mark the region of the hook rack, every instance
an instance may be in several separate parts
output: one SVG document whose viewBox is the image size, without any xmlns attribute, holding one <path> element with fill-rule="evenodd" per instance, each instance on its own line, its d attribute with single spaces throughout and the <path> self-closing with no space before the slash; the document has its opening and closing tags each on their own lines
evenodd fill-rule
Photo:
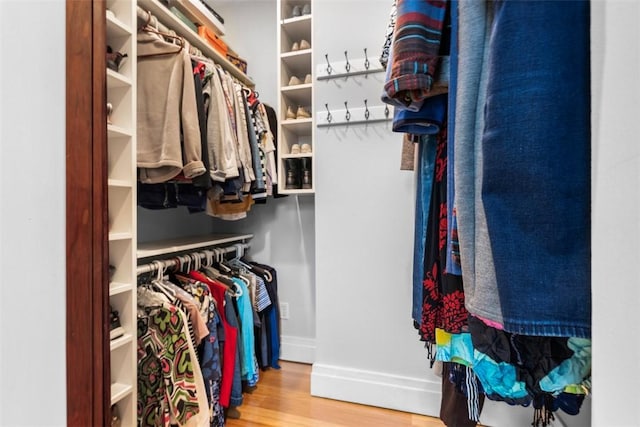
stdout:
<svg viewBox="0 0 640 427">
<path fill-rule="evenodd" d="M 364 58 L 354 59 L 349 59 L 348 52 L 346 49 L 344 53 L 345 60 L 332 64 L 329 60 L 327 52 L 325 55 L 326 65 L 319 65 L 316 72 L 317 80 L 323 80 L 334 79 L 343 77 L 347 78 L 353 76 L 364 75 L 376 73 L 382 73 L 386 71 L 382 66 L 376 67 L 372 66 L 371 62 L 368 57 L 367 48 L 364 48 Z M 347 71 L 337 73 L 334 71 L 343 69 Z"/>
<path fill-rule="evenodd" d="M 345 109 L 331 111 L 325 102 L 325 107 L 327 111 L 327 115 L 325 121 L 321 123 L 317 123 L 317 127 L 324 127 L 344 125 L 371 124 L 385 122 L 392 120 L 392 116 L 387 105 L 369 106 L 367 98 L 363 100 L 364 107 L 353 108 L 349 109 L 348 101 L 344 101 Z"/>
</svg>

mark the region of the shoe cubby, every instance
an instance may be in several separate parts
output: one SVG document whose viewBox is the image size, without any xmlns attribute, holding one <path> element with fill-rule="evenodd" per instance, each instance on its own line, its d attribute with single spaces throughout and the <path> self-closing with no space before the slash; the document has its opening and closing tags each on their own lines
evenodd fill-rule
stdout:
<svg viewBox="0 0 640 427">
<path fill-rule="evenodd" d="M 131 224 L 130 220 L 133 214 L 132 207 L 133 189 L 124 182 L 120 183 L 121 182 L 111 183 L 108 188 L 108 199 L 110 202 L 108 208 L 108 217 L 110 234 L 131 234 Z"/>
<path fill-rule="evenodd" d="M 311 0 L 278 0 L 278 45 L 280 50 L 278 68 L 279 97 L 277 110 L 279 115 L 278 166 L 278 190 L 285 194 L 313 194 L 314 146 L 313 141 L 314 115 L 312 110 L 313 102 L 313 5 Z"/>
<path fill-rule="evenodd" d="M 132 175 L 134 168 L 134 159 L 131 158 L 130 147 L 130 143 L 131 135 L 126 133 L 119 132 L 117 128 L 108 125 L 108 136 L 109 140 L 108 151 L 108 170 L 109 184 L 112 186 L 129 186 L 136 179 Z"/>
<path fill-rule="evenodd" d="M 109 340 L 110 392 L 111 405 L 115 404 L 122 427 L 136 425 L 137 374 L 136 329 L 136 214 L 136 36 L 137 20 L 135 0 L 107 0 L 105 17 L 106 23 L 106 43 L 104 50 L 108 64 L 105 70 L 107 91 L 106 117 L 108 146 L 107 183 L 109 237 L 109 307 L 104 307 L 105 321 L 111 325 L 110 308 L 118 312 L 122 335 Z M 127 56 L 114 61 L 114 52 Z M 107 46 L 111 49 L 112 55 L 108 54 Z"/>
<path fill-rule="evenodd" d="M 109 88 L 107 91 L 107 103 L 111 104 L 112 111 L 109 117 L 112 125 L 124 129 L 131 129 L 132 99 L 133 95 L 131 91 L 131 86 L 127 86 L 125 87 L 121 87 Z"/>
</svg>

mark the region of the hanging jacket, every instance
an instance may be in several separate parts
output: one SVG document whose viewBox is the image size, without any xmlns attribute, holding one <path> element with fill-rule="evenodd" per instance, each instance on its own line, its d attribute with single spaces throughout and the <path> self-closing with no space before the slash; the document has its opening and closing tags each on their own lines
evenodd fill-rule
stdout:
<svg viewBox="0 0 640 427">
<path fill-rule="evenodd" d="M 164 41 L 154 34 L 139 33 L 137 46 L 138 52 L 137 79 L 137 165 L 140 169 L 140 180 L 144 183 L 158 183 L 168 181 L 183 171 L 185 178 L 191 178 L 204 174 L 206 170 L 201 158 L 201 141 L 191 60 L 186 49 Z M 183 143 L 181 148 L 181 128 L 183 136 Z"/>
</svg>

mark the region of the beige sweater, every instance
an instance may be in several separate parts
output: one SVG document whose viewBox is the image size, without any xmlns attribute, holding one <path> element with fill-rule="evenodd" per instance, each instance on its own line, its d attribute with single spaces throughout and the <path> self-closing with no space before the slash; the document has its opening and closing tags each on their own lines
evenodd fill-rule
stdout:
<svg viewBox="0 0 640 427">
<path fill-rule="evenodd" d="M 202 159 L 200 134 L 191 61 L 186 48 L 180 49 L 175 45 L 161 40 L 156 34 L 138 33 L 137 96 L 137 165 L 140 170 L 140 180 L 144 183 L 155 183 L 164 182 L 173 178 L 182 171 L 187 178 L 192 178 L 206 172 Z M 184 141 L 181 145 L 181 125 Z"/>
</svg>

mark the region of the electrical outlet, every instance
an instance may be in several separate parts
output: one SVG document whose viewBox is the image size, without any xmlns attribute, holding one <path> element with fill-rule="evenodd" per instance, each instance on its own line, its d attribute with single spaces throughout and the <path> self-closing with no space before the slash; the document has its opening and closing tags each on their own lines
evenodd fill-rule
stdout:
<svg viewBox="0 0 640 427">
<path fill-rule="evenodd" d="M 289 303 L 287 302 L 281 302 L 279 305 L 280 314 L 280 318 L 284 320 L 288 320 L 290 315 L 289 308 Z"/>
</svg>

